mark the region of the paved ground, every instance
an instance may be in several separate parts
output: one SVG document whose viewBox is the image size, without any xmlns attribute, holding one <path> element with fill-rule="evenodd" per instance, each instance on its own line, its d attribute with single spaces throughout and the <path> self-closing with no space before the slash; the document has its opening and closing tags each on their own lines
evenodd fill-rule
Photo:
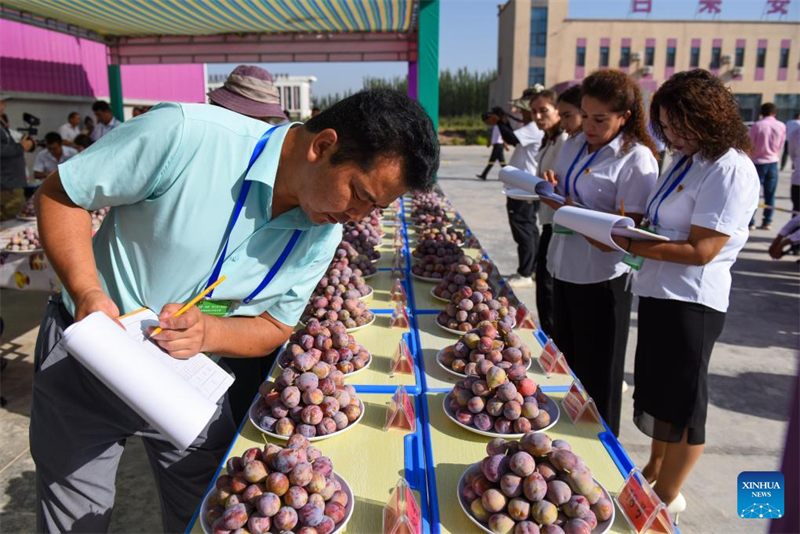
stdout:
<svg viewBox="0 0 800 534">
<path fill-rule="evenodd" d="M 734 268 L 732 302 L 725 331 L 712 357 L 710 376 L 710 401 L 707 451 L 684 491 L 690 506 L 681 519 L 682 532 L 719 534 L 765 532 L 765 523 L 736 517 L 736 478 L 741 471 L 777 470 L 782 453 L 792 378 L 797 367 L 799 269 L 793 259 L 771 262 L 765 251 L 774 233 L 756 231 Z M 5 533 L 34 531 L 34 467 L 29 454 L 27 435 L 34 342 L 46 297 L 44 293 L 0 291 L 0 303 L 6 327 L 1 348 L 10 363 L 2 375 L 2 394 L 9 402 L 0 412 L 0 530 Z M 474 177 L 489 156 L 485 148 L 444 147 L 440 184 L 505 275 L 514 272 L 517 254 L 508 228 L 501 189 L 494 170 L 489 181 L 480 183 Z M 161 532 L 161 523 L 154 483 L 140 439 L 130 439 L 119 468 L 116 506 L 112 517 L 111 532 Z M 631 424 L 632 405 L 630 389 L 625 395 L 621 440 L 638 466 L 645 465 L 649 450 L 648 440 Z M 626 367 L 628 384 L 633 385 L 632 374 L 637 322 L 634 314 Z M 781 174 L 778 205 L 788 207 L 788 173 Z M 531 309 L 536 309 L 533 290 L 518 292 Z M 788 216 L 779 214 L 775 223 L 782 224 Z"/>
</svg>

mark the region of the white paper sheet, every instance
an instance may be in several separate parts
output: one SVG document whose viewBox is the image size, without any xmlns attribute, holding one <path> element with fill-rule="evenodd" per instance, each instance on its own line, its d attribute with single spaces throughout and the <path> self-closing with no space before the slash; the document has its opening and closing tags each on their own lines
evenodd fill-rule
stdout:
<svg viewBox="0 0 800 534">
<path fill-rule="evenodd" d="M 566 199 L 556 193 L 553 184 L 533 175 L 509 165 L 507 165 L 500 170 L 499 177 L 502 182 L 509 188 L 520 189 L 563 204 Z"/>
<path fill-rule="evenodd" d="M 133 326 L 135 337 L 121 328 L 102 312 L 95 312 L 66 329 L 63 340 L 66 349 L 82 364 L 150 424 L 160 432 L 181 451 L 187 449 L 206 426 L 215 412 L 217 403 L 202 393 L 162 358 L 166 354 L 157 355 L 145 345 L 153 343 L 140 335 L 140 326 Z M 140 324 L 136 320 L 127 327 Z"/>
<path fill-rule="evenodd" d="M 636 240 L 652 240 L 669 241 L 668 238 L 637 229 L 633 220 L 629 217 L 607 213 L 571 206 L 563 206 L 555 212 L 553 222 L 557 224 L 572 230 L 622 252 L 626 252 L 613 241 L 612 236 L 616 235 Z"/>
</svg>

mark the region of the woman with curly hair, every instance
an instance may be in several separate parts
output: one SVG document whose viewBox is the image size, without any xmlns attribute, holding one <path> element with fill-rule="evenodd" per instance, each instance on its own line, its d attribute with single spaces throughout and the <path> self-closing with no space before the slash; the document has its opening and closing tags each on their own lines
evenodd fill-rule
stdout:
<svg viewBox="0 0 800 534">
<path fill-rule="evenodd" d="M 631 295 L 627 288 L 629 266 L 622 262 L 624 253 L 601 249 L 582 236 L 555 225 L 548 251 L 548 268 L 554 279 L 554 340 L 566 356 L 569 365 L 594 399 L 601 414 L 616 436 L 619 432 L 624 362 L 630 319 Z M 583 80 L 581 104 L 583 132 L 565 141 L 552 171 L 545 173 L 545 178 L 558 185 L 559 192 L 565 196 L 568 204 L 579 203 L 593 210 L 614 213 L 624 212 L 638 223 L 644 214 L 646 200 L 653 188 L 658 174 L 655 146 L 647 131 L 644 105 L 639 87 L 627 74 L 614 70 L 600 70 Z M 560 204 L 548 203 L 556 210 Z"/>
<path fill-rule="evenodd" d="M 618 244 L 633 255 L 646 258 L 633 279 L 632 290 L 639 297 L 638 332 L 635 367 L 634 421 L 641 431 L 653 438 L 651 456 L 642 474 L 650 481 L 657 481 L 654 489 L 675 516 L 687 506 L 679 491 L 703 451 L 708 397 L 707 372 L 712 349 L 723 329 L 731 285 L 731 268 L 748 237 L 748 223 L 758 204 L 759 179 L 748 153 L 751 147 L 746 126 L 741 121 L 736 100 L 721 80 L 703 69 L 677 73 L 655 93 L 651 106 L 652 131 L 674 152 L 673 164 L 659 180 L 647 201 L 643 226 L 670 238 L 669 242 L 639 241 L 615 238 Z"/>
</svg>

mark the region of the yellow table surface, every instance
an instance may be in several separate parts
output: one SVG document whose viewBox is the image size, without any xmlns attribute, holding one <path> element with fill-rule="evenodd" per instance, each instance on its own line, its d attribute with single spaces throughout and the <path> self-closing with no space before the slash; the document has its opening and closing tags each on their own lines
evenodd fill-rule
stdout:
<svg viewBox="0 0 800 534">
<path fill-rule="evenodd" d="M 363 534 L 380 532 L 382 528 L 382 512 L 390 493 L 400 478 L 405 475 L 405 461 L 404 438 L 409 433 L 398 430 L 383 431 L 386 414 L 391 395 L 363 394 L 359 396 L 365 405 L 365 415 L 359 424 L 340 436 L 312 443 L 333 461 L 334 471 L 348 482 L 355 496 L 355 510 L 344 532 Z M 265 443 L 263 434 L 248 421 L 234 443 L 229 456 L 239 456 L 249 448 L 257 446 L 263 447 Z M 195 534 L 203 534 L 201 523 L 198 519 L 190 530 Z M 418 501 L 421 497 L 415 491 Z M 225 474 L 224 466 L 220 474 Z M 279 445 L 283 442 L 276 440 Z"/>
<path fill-rule="evenodd" d="M 429 314 L 417 316 L 425 368 L 427 385 L 428 389 L 450 388 L 460 379 L 442 370 L 436 360 L 436 356 L 441 349 L 456 342 L 459 337 L 442 330 L 435 322 L 436 315 Z M 572 384 L 573 379 L 571 375 L 553 374 L 548 378 L 541 369 L 538 363 L 538 357 L 542 351 L 541 346 L 534 336 L 532 330 L 519 329 L 514 330 L 531 349 L 534 360 L 527 374 L 542 387 L 561 386 L 568 386 Z"/>
<path fill-rule="evenodd" d="M 386 314 L 376 314 L 375 323 L 367 328 L 353 333 L 354 338 L 372 354 L 373 361 L 368 368 L 353 376 L 346 375 L 346 383 L 354 385 L 365 385 L 412 386 L 416 385 L 416 378 L 414 374 L 390 374 L 391 359 L 396 352 L 403 334 L 410 331 L 409 329 L 390 327 L 391 316 Z M 273 380 L 281 374 L 280 368 L 276 363 L 270 376 Z"/>
<path fill-rule="evenodd" d="M 373 309 L 395 309 L 395 302 L 391 301 L 391 291 L 394 280 L 391 276 L 391 271 L 386 270 L 382 270 L 377 272 L 374 276 L 365 281 L 373 288 L 373 295 L 365 301 L 368 308 Z"/>
<path fill-rule="evenodd" d="M 467 534 L 482 532 L 465 515 L 459 505 L 456 492 L 459 479 L 469 466 L 482 460 L 486 455 L 485 447 L 491 438 L 470 432 L 460 427 L 445 416 L 442 405 L 444 393 L 426 395 L 428 408 L 432 456 L 432 463 L 435 467 L 436 484 L 438 503 L 430 503 L 438 507 L 442 533 Z M 546 432 L 552 439 L 566 439 L 576 454 L 583 458 L 595 477 L 613 496 L 621 489 L 625 480 L 597 436 L 606 429 L 597 423 L 581 422 L 574 426 L 562 411 L 562 415 L 556 426 Z M 615 521 L 609 533 L 629 534 L 630 530 L 618 507 Z M 560 401 L 564 393 L 551 393 L 550 396 Z"/>
</svg>

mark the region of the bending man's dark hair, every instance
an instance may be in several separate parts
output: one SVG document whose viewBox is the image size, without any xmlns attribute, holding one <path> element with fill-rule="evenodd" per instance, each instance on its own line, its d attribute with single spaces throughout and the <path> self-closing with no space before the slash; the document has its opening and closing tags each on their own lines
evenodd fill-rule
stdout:
<svg viewBox="0 0 800 534">
<path fill-rule="evenodd" d="M 62 137 L 59 133 L 55 132 L 50 132 L 45 135 L 45 142 L 47 145 L 51 144 L 62 143 Z"/>
<path fill-rule="evenodd" d="M 379 156 L 400 157 L 406 185 L 410 190 L 425 191 L 432 188 L 439 165 L 439 143 L 432 122 L 420 104 L 402 93 L 388 89 L 370 89 L 361 91 L 340 101 L 306 122 L 304 126 L 309 132 L 318 133 L 329 128 L 336 131 L 338 138 L 336 151 L 331 157 L 331 163 L 335 165 L 347 162 L 354 162 L 364 171 L 370 171 Z"/>
</svg>

